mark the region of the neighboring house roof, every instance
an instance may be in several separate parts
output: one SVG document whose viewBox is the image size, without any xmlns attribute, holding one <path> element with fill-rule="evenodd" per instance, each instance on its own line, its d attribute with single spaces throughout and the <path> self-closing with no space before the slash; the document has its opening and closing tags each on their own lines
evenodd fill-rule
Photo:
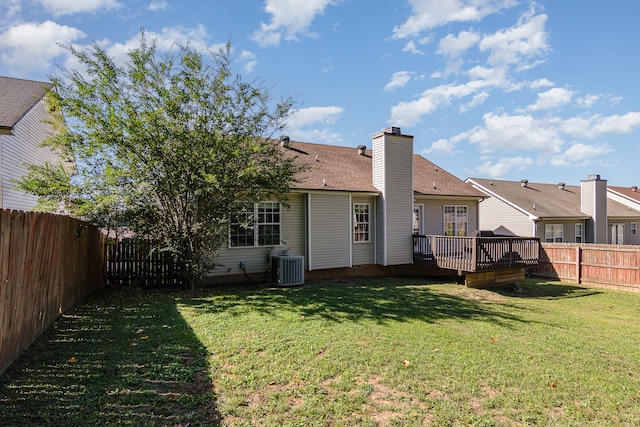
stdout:
<svg viewBox="0 0 640 427">
<path fill-rule="evenodd" d="M 522 212 L 527 214 L 533 219 L 565 218 L 570 219 L 587 219 L 591 216 L 581 211 L 581 187 L 559 184 L 548 184 L 527 182 L 525 187 L 522 182 L 514 181 L 495 180 L 476 178 L 468 178 L 467 182 L 476 185 L 491 196 L 496 197 L 511 205 Z M 607 213 L 608 217 L 625 218 L 640 218 L 640 211 L 628 208 L 622 204 L 609 199 L 607 203 Z"/>
<path fill-rule="evenodd" d="M 637 186 L 627 187 L 611 186 L 607 186 L 607 190 L 611 192 L 616 193 L 621 196 L 637 203 L 640 203 L 640 191 Z"/>
<path fill-rule="evenodd" d="M 43 98 L 45 94 L 45 88 L 53 88 L 51 83 L 20 79 L 0 76 L 0 133 L 6 133 L 10 132 L 17 122 Z"/>
<path fill-rule="evenodd" d="M 359 153 L 358 147 L 349 147 L 291 141 L 286 153 L 296 157 L 298 161 L 309 166 L 299 176 L 299 182 L 293 185 L 293 189 L 306 190 L 326 190 L 377 193 L 381 192 L 373 185 L 372 154 L 371 149 L 365 149 L 363 155 Z M 413 154 L 413 179 L 414 193 L 418 195 L 441 196 L 465 196 L 479 198 L 487 197 L 482 193 L 468 185 L 460 179 L 442 169 L 420 155 Z"/>
</svg>

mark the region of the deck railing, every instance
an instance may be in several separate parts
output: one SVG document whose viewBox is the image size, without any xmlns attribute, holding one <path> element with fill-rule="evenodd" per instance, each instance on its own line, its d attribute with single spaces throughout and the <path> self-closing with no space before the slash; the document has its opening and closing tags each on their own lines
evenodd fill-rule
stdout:
<svg viewBox="0 0 640 427">
<path fill-rule="evenodd" d="M 528 237 L 462 237 L 427 235 L 413 235 L 414 263 L 424 263 L 442 268 L 468 272 L 492 271 L 532 267 L 538 266 L 540 243 L 538 238 Z"/>
</svg>

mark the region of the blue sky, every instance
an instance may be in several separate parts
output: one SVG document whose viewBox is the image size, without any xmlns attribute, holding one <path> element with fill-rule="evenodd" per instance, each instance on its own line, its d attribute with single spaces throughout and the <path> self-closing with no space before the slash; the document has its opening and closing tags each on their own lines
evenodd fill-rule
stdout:
<svg viewBox="0 0 640 427">
<path fill-rule="evenodd" d="M 370 135 L 389 126 L 400 126 L 405 134 L 414 135 L 414 150 L 462 179 L 470 177 L 576 184 L 591 174 L 599 174 L 612 185 L 624 186 L 639 185 L 638 162 L 640 151 L 640 49 L 639 2 L 634 0 L 536 0 L 408 0 L 404 1 L 308 0 L 203 1 L 189 0 L 0 0 L 4 16 L 0 24 L 0 75 L 43 80 L 59 66 L 74 68 L 74 64 L 58 43 L 81 48 L 96 40 L 116 58 L 123 58 L 127 50 L 137 45 L 141 26 L 156 40 L 163 51 L 171 49 L 175 41 L 201 49 L 214 48 L 231 40 L 235 70 L 247 79 L 264 81 L 274 97 L 293 96 L 298 102 L 286 133 L 294 140 L 349 146 L 370 145 Z"/>
</svg>

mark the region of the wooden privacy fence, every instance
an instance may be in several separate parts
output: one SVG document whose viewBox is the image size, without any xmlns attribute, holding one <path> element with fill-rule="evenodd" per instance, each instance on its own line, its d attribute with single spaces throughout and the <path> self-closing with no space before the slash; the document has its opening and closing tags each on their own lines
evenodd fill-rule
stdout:
<svg viewBox="0 0 640 427">
<path fill-rule="evenodd" d="M 110 241 L 107 248 L 107 272 L 109 283 L 122 286 L 137 285 L 148 287 L 171 287 L 182 286 L 184 282 L 183 268 L 174 258 L 172 254 L 159 249 L 159 245 L 150 240 L 140 239 L 124 239 L 117 241 Z"/>
<path fill-rule="evenodd" d="M 566 282 L 590 286 L 640 292 L 640 246 L 566 243 L 541 243 L 540 257 L 538 268 L 531 271 L 533 275 L 560 280 Z"/>
<path fill-rule="evenodd" d="M 0 374 L 63 312 L 70 308 L 95 290 L 105 286 L 104 263 L 104 237 L 97 227 L 66 216 L 16 211 L 0 210 Z"/>
</svg>

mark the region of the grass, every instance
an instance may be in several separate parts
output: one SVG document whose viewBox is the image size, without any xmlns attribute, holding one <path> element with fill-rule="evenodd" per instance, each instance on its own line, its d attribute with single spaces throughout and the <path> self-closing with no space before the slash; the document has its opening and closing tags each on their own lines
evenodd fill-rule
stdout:
<svg viewBox="0 0 640 427">
<path fill-rule="evenodd" d="M 102 292 L 65 315 L 0 378 L 0 425 L 137 425 L 392 426 L 398 425 L 477 426 L 592 426 L 640 426 L 640 295 L 534 281 L 515 289 L 495 291 L 469 289 L 459 285 L 404 279 L 362 279 L 350 281 L 315 281 L 299 288 L 223 287 L 192 293 L 160 292 Z"/>
</svg>

